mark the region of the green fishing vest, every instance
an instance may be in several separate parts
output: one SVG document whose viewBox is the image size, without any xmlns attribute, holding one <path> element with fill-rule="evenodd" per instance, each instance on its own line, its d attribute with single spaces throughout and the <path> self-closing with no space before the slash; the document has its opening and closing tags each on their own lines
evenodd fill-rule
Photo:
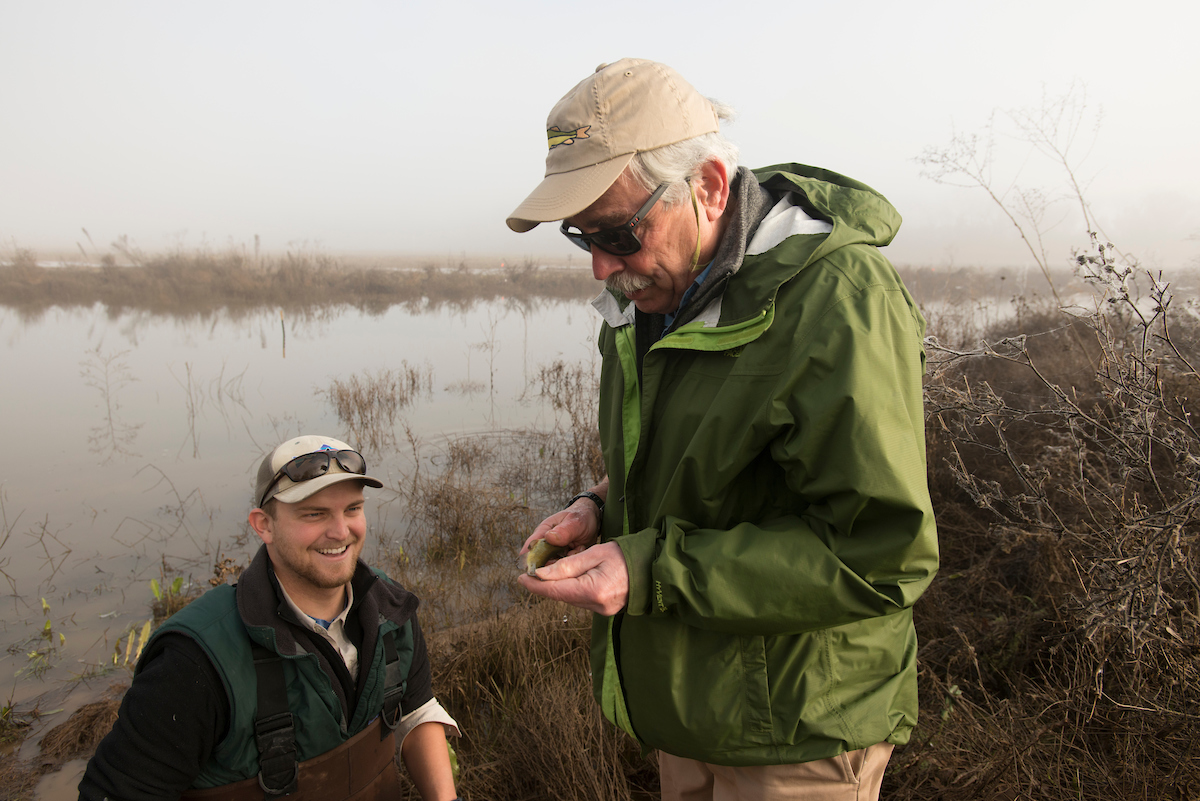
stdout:
<svg viewBox="0 0 1200 801">
<path fill-rule="evenodd" d="M 277 654 L 274 629 L 266 626 L 247 627 L 237 611 L 235 587 L 224 586 L 211 590 L 173 616 L 156 631 L 145 651 L 150 653 L 157 638 L 168 632 L 182 633 L 201 645 L 221 678 L 229 701 L 229 731 L 213 750 L 210 759 L 193 784 L 194 789 L 223 786 L 259 775 L 259 760 L 254 727 L 257 708 L 257 685 L 251 640 Z M 322 670 L 317 656 L 311 653 L 281 654 L 289 709 L 293 718 L 298 763 L 330 751 L 366 728 L 381 711 L 385 687 L 385 634 L 393 630 L 401 676 L 408 676 L 414 650 L 411 622 L 401 625 L 381 617 L 379 632 L 370 661 L 360 653 L 359 670 L 368 670 L 363 691 L 350 719 L 345 721 L 342 707 L 329 676 Z"/>
</svg>

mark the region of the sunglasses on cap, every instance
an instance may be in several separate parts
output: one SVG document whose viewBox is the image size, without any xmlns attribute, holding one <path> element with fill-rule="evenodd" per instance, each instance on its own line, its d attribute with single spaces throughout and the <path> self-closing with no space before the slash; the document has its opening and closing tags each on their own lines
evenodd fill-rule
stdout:
<svg viewBox="0 0 1200 801">
<path fill-rule="evenodd" d="M 293 459 L 282 466 L 265 490 L 259 504 L 260 509 L 267 500 L 276 484 L 285 476 L 295 483 L 300 483 L 320 477 L 328 472 L 334 459 L 344 472 L 365 475 L 366 471 L 365 458 L 355 450 L 323 450 L 304 454 Z"/>
<path fill-rule="evenodd" d="M 633 231 L 670 185 L 665 183 L 659 185 L 647 201 L 627 223 L 588 234 L 583 233 L 568 226 L 564 219 L 559 230 L 572 242 L 585 251 L 591 252 L 592 244 L 609 253 L 618 256 L 626 256 L 638 252 L 642 245 Z"/>
</svg>

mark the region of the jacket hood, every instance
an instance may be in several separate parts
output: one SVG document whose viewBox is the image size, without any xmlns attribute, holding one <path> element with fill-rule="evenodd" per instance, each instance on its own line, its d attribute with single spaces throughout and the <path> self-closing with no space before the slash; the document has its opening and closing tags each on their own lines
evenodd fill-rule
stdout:
<svg viewBox="0 0 1200 801">
<path fill-rule="evenodd" d="M 865 184 L 832 171 L 791 162 L 750 171 L 741 167 L 735 175 L 729 212 L 735 217 L 720 246 L 710 274 L 686 307 L 678 311 L 672 331 L 697 320 L 705 329 L 744 323 L 761 317 L 780 287 L 808 265 L 844 247 L 859 245 L 881 247 L 891 242 L 902 223 L 900 214 L 880 193 Z M 623 295 L 605 290 L 591 303 L 614 329 L 634 322 L 635 308 Z M 786 259 L 755 264 L 751 276 L 741 273 L 742 265 L 794 236 L 798 236 Z M 725 298 L 728 289 L 737 297 L 728 305 Z"/>
<path fill-rule="evenodd" d="M 797 163 L 789 163 L 764 167 L 753 171 L 762 186 L 778 199 L 788 192 L 793 192 L 795 203 L 812 216 L 833 224 L 833 230 L 826 242 L 814 258 L 846 245 L 863 244 L 884 247 L 892 241 L 902 222 L 900 214 L 883 195 L 867 185 L 832 171 Z"/>
</svg>

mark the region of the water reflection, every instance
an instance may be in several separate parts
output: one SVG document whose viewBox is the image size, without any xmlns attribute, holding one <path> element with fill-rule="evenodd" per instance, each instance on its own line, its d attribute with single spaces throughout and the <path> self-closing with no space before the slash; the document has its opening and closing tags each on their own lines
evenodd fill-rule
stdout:
<svg viewBox="0 0 1200 801">
<path fill-rule="evenodd" d="M 556 360 L 593 365 L 597 325 L 584 302 L 529 302 L 504 298 L 462 305 L 418 303 L 371 312 L 344 305 L 280 312 L 278 308 L 170 316 L 134 311 L 115 313 L 104 306 L 41 309 L 35 316 L 0 309 L 0 347 L 8 374 L 38 379 L 10 384 L 0 399 L 7 448 L 22 457 L 0 475 L 0 585 L 13 604 L 0 619 L 0 664 L 16 674 L 46 623 L 39 600 L 44 596 L 65 643 L 49 655 L 44 673 L 17 681 L 12 702 L 29 707 L 45 690 L 59 686 L 80 692 L 72 675 L 114 680 L 126 671 L 111 656 L 146 619 L 152 598 L 150 580 L 182 576 L 187 584 L 203 588 L 222 566 L 242 562 L 257 546 L 245 524 L 257 462 L 268 448 L 299 432 L 324 432 L 359 445 L 386 489 L 374 491 L 372 532 L 380 543 L 398 538 L 405 520 L 398 489 L 412 476 L 419 448 L 483 430 L 499 432 L 544 424 L 555 414 L 525 392 L 540 367 Z"/>
<path fill-rule="evenodd" d="M 80 363 L 84 384 L 96 390 L 100 397 L 101 423 L 92 428 L 88 440 L 92 452 L 103 456 L 106 462 L 116 455 L 136 456 L 133 447 L 142 424 L 131 424 L 123 421 L 118 414 L 121 408 L 119 393 L 135 380 L 125 359 L 129 350 L 104 353 L 98 346 L 88 352 L 85 360 Z"/>
</svg>

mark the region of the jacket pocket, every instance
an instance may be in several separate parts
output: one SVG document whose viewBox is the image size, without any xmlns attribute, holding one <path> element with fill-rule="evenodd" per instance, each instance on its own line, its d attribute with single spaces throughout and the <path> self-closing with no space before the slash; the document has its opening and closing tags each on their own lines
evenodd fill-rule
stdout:
<svg viewBox="0 0 1200 801">
<path fill-rule="evenodd" d="M 739 635 L 738 641 L 743 678 L 742 684 L 745 695 L 745 702 L 743 728 L 747 744 L 758 745 L 767 745 L 774 742 L 774 732 L 772 720 L 770 690 L 768 678 L 765 640 L 763 636 Z"/>
</svg>

